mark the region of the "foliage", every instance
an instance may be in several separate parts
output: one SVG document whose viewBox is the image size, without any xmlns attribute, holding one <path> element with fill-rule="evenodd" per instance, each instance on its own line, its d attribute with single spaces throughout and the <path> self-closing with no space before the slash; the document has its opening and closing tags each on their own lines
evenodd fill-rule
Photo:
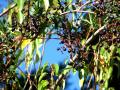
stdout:
<svg viewBox="0 0 120 90">
<path fill-rule="evenodd" d="M 113 89 L 119 88 L 120 72 L 120 13 L 119 15 L 120 9 L 120 2 L 117 0 L 89 0 L 84 3 L 80 0 L 21 0 L 14 0 L 8 7 L 0 16 L 3 16 L 0 21 L 0 72 L 0 82 L 6 82 L 6 89 L 10 88 L 14 90 L 19 89 L 28 89 L 33 90 L 31 89 L 44 90 L 60 90 L 65 88 L 65 84 L 67 76 L 68 76 L 71 69 L 74 73 L 78 71 L 79 75 L 80 87 L 83 89 L 95 89 L 99 84 L 99 89 L 108 89 L 115 88 Z M 65 45 L 57 49 L 59 50 L 65 51 L 67 50 L 70 55 L 70 59 L 68 63 L 67 62 L 62 69 L 59 64 L 52 64 L 50 67 L 47 63 L 42 66 L 41 64 L 43 58 L 45 45 L 48 40 L 51 39 L 53 34 L 57 34 L 61 41 L 60 44 Z M 33 73 L 29 73 L 29 67 L 32 62 L 35 64 L 38 63 L 40 64 L 38 69 Z M 26 65 L 26 73 L 22 71 L 19 67 L 24 61 Z M 19 69 L 20 78 L 17 77 L 16 70 Z M 92 83 L 92 78 L 94 79 L 94 83 Z M 88 75 L 91 77 L 87 80 Z M 40 48 L 42 48 L 42 52 L 40 52 Z M 114 80 L 119 80 L 115 82 Z"/>
</svg>

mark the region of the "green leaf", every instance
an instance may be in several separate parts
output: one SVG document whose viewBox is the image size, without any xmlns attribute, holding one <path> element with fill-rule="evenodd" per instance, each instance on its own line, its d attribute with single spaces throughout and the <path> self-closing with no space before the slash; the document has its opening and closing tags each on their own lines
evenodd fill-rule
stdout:
<svg viewBox="0 0 120 90">
<path fill-rule="evenodd" d="M 70 6 L 68 6 L 70 10 L 72 7 L 72 1 L 74 0 L 67 0 L 67 1 L 69 5 Z"/>
<path fill-rule="evenodd" d="M 17 3 L 17 7 L 19 7 L 20 12 L 22 10 L 24 6 L 25 0 L 14 0 L 15 3 Z"/>
<path fill-rule="evenodd" d="M 104 47 L 103 46 L 100 51 L 100 54 L 103 55 L 105 51 Z"/>
<path fill-rule="evenodd" d="M 15 0 L 13 1 L 17 4 L 18 10 L 18 16 L 17 14 L 19 22 L 21 24 L 23 22 L 24 16 L 22 12 L 24 6 L 25 0 Z"/>
<path fill-rule="evenodd" d="M 108 90 L 115 90 L 114 87 L 109 87 Z"/>
<path fill-rule="evenodd" d="M 42 72 L 39 78 L 39 83 L 43 78 L 43 76 L 44 78 L 47 74 L 45 71 L 43 74 Z"/>
<path fill-rule="evenodd" d="M 21 77 L 26 78 L 25 73 L 24 73 L 20 70 L 19 69 L 19 73 Z"/>
<path fill-rule="evenodd" d="M 52 66 L 54 70 L 56 76 L 57 75 L 59 74 L 59 65 L 57 64 L 53 64 Z"/>
<path fill-rule="evenodd" d="M 42 80 L 39 84 L 38 82 L 38 90 L 45 90 L 45 87 L 50 83 L 46 80 Z"/>
<path fill-rule="evenodd" d="M 50 5 L 52 5 L 54 7 L 58 7 L 59 6 L 58 1 L 59 0 L 48 0 L 50 1 Z"/>
<path fill-rule="evenodd" d="M 98 80 L 102 80 L 103 78 L 103 70 L 104 69 L 100 68 L 100 73 L 99 77 L 100 79 Z"/>
<path fill-rule="evenodd" d="M 83 19 L 83 17 L 81 20 L 88 23 L 89 24 L 91 24 L 90 21 L 86 20 L 88 19 Z"/>
<path fill-rule="evenodd" d="M 108 74 L 108 79 L 109 79 L 111 75 L 113 70 L 112 65 L 111 67 L 109 67 L 108 72 L 107 76 Z"/>
<path fill-rule="evenodd" d="M 85 72 L 84 69 L 81 69 L 79 72 L 79 79 L 80 77 L 79 83 L 80 87 L 82 87 L 84 82 L 84 76 Z"/>
<path fill-rule="evenodd" d="M 94 45 L 92 47 L 95 51 L 97 47 L 97 45 Z"/>
<path fill-rule="evenodd" d="M 69 60 L 67 58 L 64 63 L 65 63 L 66 66 L 69 62 Z"/>
<path fill-rule="evenodd" d="M 10 68 L 10 72 L 11 72 L 15 70 L 15 66 L 13 65 L 11 65 Z"/>
<path fill-rule="evenodd" d="M 74 67 L 72 70 L 73 71 L 73 75 L 75 75 L 77 71 Z"/>
<path fill-rule="evenodd" d="M 120 55 L 120 48 L 117 48 L 117 51 Z"/>
<path fill-rule="evenodd" d="M 22 55 L 23 51 L 21 48 L 20 50 L 18 50 L 16 54 L 15 63 L 17 63 L 19 59 Z M 19 66 L 21 64 L 20 62 Z"/>
<path fill-rule="evenodd" d="M 40 60 L 41 56 L 40 50 L 39 49 L 42 45 L 42 39 L 36 39 L 35 42 L 34 46 L 36 49 L 36 62 Z"/>
<path fill-rule="evenodd" d="M 19 11 L 17 16 L 20 24 L 22 24 L 24 17 L 24 16 L 21 11 Z"/>
<path fill-rule="evenodd" d="M 15 31 L 11 33 L 15 36 L 20 36 L 21 34 L 21 32 L 19 31 Z"/>
<path fill-rule="evenodd" d="M 58 85 L 56 90 L 60 90 L 60 87 Z"/>
<path fill-rule="evenodd" d="M 30 55 L 31 59 L 33 55 L 33 53 L 32 46 L 33 48 L 32 43 L 34 42 L 31 42 L 28 46 L 28 50 L 27 51 Z"/>
<path fill-rule="evenodd" d="M 81 79 L 84 75 L 84 69 L 81 69 L 79 72 L 79 78 Z"/>
<path fill-rule="evenodd" d="M 66 89 L 65 88 L 65 80 L 63 78 L 63 86 L 62 90 Z"/>
<path fill-rule="evenodd" d="M 10 25 L 12 25 L 12 16 L 13 10 L 10 10 L 8 16 L 8 20 L 7 20 Z"/>
<path fill-rule="evenodd" d="M 26 54 L 25 58 L 26 68 L 28 71 L 28 68 L 32 59 L 33 55 L 32 44 L 32 43 L 31 41 L 28 45 Z"/>
<path fill-rule="evenodd" d="M 68 65 L 67 65 L 65 69 L 64 69 L 62 73 L 65 75 L 71 70 L 72 66 Z"/>
<path fill-rule="evenodd" d="M 42 74 L 46 68 L 47 68 L 48 64 L 49 63 L 45 63 L 41 71 Z"/>
<path fill-rule="evenodd" d="M 81 42 L 82 46 L 83 45 L 85 44 L 85 40 L 84 38 Z"/>
</svg>

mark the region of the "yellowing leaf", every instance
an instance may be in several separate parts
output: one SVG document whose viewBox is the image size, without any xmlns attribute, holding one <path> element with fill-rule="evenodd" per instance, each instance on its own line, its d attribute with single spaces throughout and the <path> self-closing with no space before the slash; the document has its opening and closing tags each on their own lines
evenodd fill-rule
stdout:
<svg viewBox="0 0 120 90">
<path fill-rule="evenodd" d="M 83 78 L 79 80 L 79 84 L 81 88 L 82 87 L 84 82 L 84 79 Z"/>
<path fill-rule="evenodd" d="M 84 69 L 81 69 L 81 74 L 82 76 L 80 80 L 79 79 L 79 83 L 80 87 L 82 87 L 84 82 L 84 73 L 85 75 Z"/>
<path fill-rule="evenodd" d="M 32 40 L 28 39 L 24 39 L 26 40 L 22 40 L 21 44 L 20 48 L 21 46 L 21 49 L 24 49 L 29 43 L 30 45 L 30 41 Z"/>
<path fill-rule="evenodd" d="M 85 43 L 85 39 L 82 40 L 82 45 L 86 44 Z"/>
</svg>

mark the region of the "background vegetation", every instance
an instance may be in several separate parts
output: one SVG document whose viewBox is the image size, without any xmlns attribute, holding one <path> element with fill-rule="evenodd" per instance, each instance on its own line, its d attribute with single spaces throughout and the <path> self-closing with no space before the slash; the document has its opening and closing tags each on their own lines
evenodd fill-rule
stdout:
<svg viewBox="0 0 120 90">
<path fill-rule="evenodd" d="M 99 85 L 99 89 L 112 90 L 119 90 L 120 80 L 120 0 L 88 0 L 84 1 L 78 0 L 14 0 L 9 1 L 8 8 L 3 11 L 0 15 L 1 19 L 0 20 L 0 82 L 5 83 L 5 89 L 19 90 L 23 89 L 28 90 L 60 90 L 65 88 L 66 84 L 66 80 L 71 70 L 75 73 L 78 71 L 80 84 L 81 89 L 91 89 L 95 90 Z M 70 60 L 65 62 L 61 65 L 53 64 L 50 67 L 47 63 L 42 66 L 41 63 L 42 63 L 45 45 L 48 40 L 52 39 L 52 35 L 58 35 L 57 39 L 61 40 L 60 44 L 64 47 L 58 47 L 58 51 L 63 51 L 61 52 L 67 51 L 70 55 Z M 34 62 L 34 66 L 37 62 L 40 64 L 37 70 L 36 69 L 33 73 L 29 72 L 29 66 L 31 62 Z M 25 63 L 27 72 L 23 72 L 19 67 L 23 61 Z M 18 77 L 16 73 L 16 69 L 20 69 L 19 70 L 20 77 Z M 43 50 L 40 53 L 40 48 Z"/>
</svg>

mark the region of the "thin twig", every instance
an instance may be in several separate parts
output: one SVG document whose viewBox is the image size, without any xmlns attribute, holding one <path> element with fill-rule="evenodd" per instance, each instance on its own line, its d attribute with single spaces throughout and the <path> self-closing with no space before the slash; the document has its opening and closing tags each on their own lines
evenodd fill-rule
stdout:
<svg viewBox="0 0 120 90">
<path fill-rule="evenodd" d="M 6 14 L 17 5 L 15 4 L 13 4 L 9 7 L 11 8 L 8 8 L 1 13 L 0 12 L 0 17 Z"/>
<path fill-rule="evenodd" d="M 105 25 L 103 26 L 96 31 L 86 42 L 85 45 L 88 45 L 93 39 L 96 35 L 99 35 L 97 34 L 107 26 Z"/>
<path fill-rule="evenodd" d="M 84 11 L 76 10 L 72 10 L 74 11 L 69 11 L 61 13 L 60 15 L 64 15 L 70 13 L 93 13 L 95 12 L 88 11 Z"/>
<path fill-rule="evenodd" d="M 69 13 L 73 13 L 77 12 L 82 13 L 93 13 L 95 12 L 88 11 L 84 11 L 82 10 L 84 6 L 85 6 L 90 3 L 91 3 L 91 1 L 87 1 L 86 3 L 82 5 L 79 9 L 74 10 L 61 13 L 60 15 L 64 15 Z"/>
<path fill-rule="evenodd" d="M 30 81 L 32 85 L 34 85 L 37 90 L 37 87 L 33 80 L 29 79 L 29 81 Z"/>
<path fill-rule="evenodd" d="M 80 9 L 81 9 L 85 6 L 91 3 L 91 0 L 87 1 L 86 2 L 86 3 L 81 6 Z"/>
<path fill-rule="evenodd" d="M 23 90 L 25 90 L 26 87 L 29 80 L 27 78 L 27 80 L 23 88 Z"/>
<path fill-rule="evenodd" d="M 87 88 L 89 88 L 91 80 L 92 80 L 93 74 L 92 72 L 92 76 L 91 74 L 90 79 L 88 83 Z"/>
</svg>

